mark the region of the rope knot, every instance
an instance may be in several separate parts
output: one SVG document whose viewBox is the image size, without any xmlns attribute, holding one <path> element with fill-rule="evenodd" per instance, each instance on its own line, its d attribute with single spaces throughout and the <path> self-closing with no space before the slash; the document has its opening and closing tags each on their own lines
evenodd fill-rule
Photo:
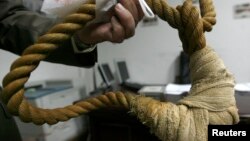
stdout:
<svg viewBox="0 0 250 141">
<path fill-rule="evenodd" d="M 206 47 L 206 41 L 204 33 L 206 31 L 211 31 L 213 26 L 216 22 L 215 16 L 216 16 L 212 0 L 200 0 L 200 10 L 195 6 L 193 4 L 192 0 L 186 0 L 181 6 L 177 6 L 177 8 L 173 8 L 167 4 L 167 3 L 162 0 L 154 0 L 154 2 L 151 0 L 147 0 L 147 2 L 154 12 L 155 13 L 162 19 L 168 22 L 170 26 L 177 29 L 179 33 L 179 36 L 182 42 L 184 51 L 190 55 L 194 52 L 203 48 Z"/>
</svg>

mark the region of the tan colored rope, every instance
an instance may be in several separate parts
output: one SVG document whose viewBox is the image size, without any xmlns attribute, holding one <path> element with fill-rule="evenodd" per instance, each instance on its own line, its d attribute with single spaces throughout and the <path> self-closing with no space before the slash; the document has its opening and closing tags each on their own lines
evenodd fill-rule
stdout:
<svg viewBox="0 0 250 141">
<path fill-rule="evenodd" d="M 131 103 L 132 111 L 141 121 L 151 128 L 152 133 L 156 134 L 162 141 L 179 141 L 188 140 L 203 141 L 207 140 L 207 129 L 209 124 L 221 125 L 230 124 L 236 124 L 239 120 L 238 112 L 236 106 L 234 95 L 234 78 L 231 73 L 227 70 L 222 61 L 211 48 L 207 47 L 194 53 L 190 59 L 190 64 L 192 87 L 187 97 L 184 98 L 176 104 L 168 102 L 160 102 L 150 98 L 140 97 L 135 98 Z"/>
<path fill-rule="evenodd" d="M 197 64 L 190 68 L 196 70 L 192 74 L 192 89 L 189 96 L 185 99 L 181 101 L 179 105 L 175 105 L 170 103 L 161 103 L 150 98 L 140 97 L 130 94 L 124 94 L 119 92 L 115 93 L 110 93 L 63 108 L 51 109 L 43 109 L 33 106 L 27 102 L 24 97 L 24 85 L 28 80 L 32 71 L 36 69 L 40 62 L 46 58 L 50 53 L 60 47 L 63 42 L 69 40 L 70 36 L 80 29 L 84 27 L 86 23 L 94 19 L 95 3 L 91 0 L 81 6 L 76 13 L 68 16 L 63 23 L 55 25 L 49 32 L 40 37 L 35 44 L 27 48 L 23 53 L 23 55 L 12 64 L 10 71 L 5 77 L 3 81 L 3 90 L 2 99 L 11 113 L 20 117 L 23 122 L 32 122 L 39 125 L 45 123 L 54 124 L 60 121 L 65 121 L 69 119 L 99 108 L 113 106 L 126 108 L 128 110 L 132 108 L 132 112 L 138 116 L 142 122 L 147 124 L 158 137 L 163 140 L 183 140 L 187 135 L 192 140 L 199 132 L 195 132 L 195 135 L 180 131 L 177 129 L 189 130 L 183 127 L 187 121 L 193 125 L 197 125 L 196 131 L 203 130 L 199 133 L 203 134 L 196 140 L 206 139 L 206 127 L 209 123 L 228 124 L 238 123 L 237 111 L 234 104 L 234 97 L 232 96 L 233 78 L 229 75 L 221 62 L 218 64 L 220 69 L 213 72 L 219 74 L 224 71 L 226 75 L 221 75 L 226 78 L 231 78 L 213 87 L 199 89 L 200 84 L 209 84 L 200 81 L 207 78 L 203 75 L 198 75 Z M 192 0 L 186 0 L 183 5 L 176 8 L 172 8 L 163 0 L 146 0 L 153 11 L 162 19 L 166 21 L 174 28 L 178 29 L 180 38 L 183 44 L 183 50 L 191 56 L 200 56 L 196 53 L 212 54 L 206 48 L 206 42 L 204 32 L 212 30 L 212 26 L 216 23 L 215 16 L 216 16 L 212 0 L 200 0 L 200 10 L 196 7 L 192 5 Z M 205 93 L 203 98 L 203 91 L 210 92 L 208 90 L 215 87 L 222 88 L 222 92 L 210 96 L 221 99 L 217 101 L 218 105 L 213 105 L 210 100 L 209 93 Z M 206 59 L 198 63 L 198 67 L 206 63 Z M 231 103 L 226 106 L 221 100 L 222 99 Z M 219 58 L 213 55 L 209 60 L 215 60 Z M 224 123 L 222 118 L 232 119 L 231 123 L 229 119 Z M 185 120 L 185 115 L 188 115 L 190 121 Z M 220 111 L 215 110 L 215 106 L 219 106 Z M 219 75 L 211 75 L 211 78 L 217 77 Z M 156 111 L 160 111 L 162 114 L 161 116 Z M 201 56 L 199 57 L 192 60 L 201 59 Z M 180 123 L 178 126 L 172 123 Z M 220 97 L 222 94 L 226 99 Z M 203 70 L 204 74 L 209 73 Z M 212 80 L 208 83 L 214 83 Z M 228 96 L 223 93 L 229 93 Z M 158 123 L 164 121 L 167 123 Z M 194 126 L 185 126 L 190 127 L 194 128 Z M 204 100 L 208 97 L 208 101 Z M 170 128 L 174 129 L 172 132 Z M 179 114 L 179 116 L 173 116 Z"/>
<path fill-rule="evenodd" d="M 191 54 L 195 51 L 203 48 L 206 46 L 206 42 L 205 38 L 204 31 L 211 31 L 213 26 L 216 22 L 215 15 L 216 17 L 216 15 L 212 1 L 213 0 L 200 0 L 201 16 L 203 17 L 200 17 L 200 15 L 199 11 L 197 7 L 193 6 L 192 1 L 193 0 L 186 0 L 182 6 L 177 6 L 177 8 L 170 7 L 165 1 L 161 0 L 146 0 L 149 5 L 156 14 L 162 19 L 168 22 L 171 27 L 178 29 L 179 33 L 179 36 L 183 44 L 183 48 L 186 53 Z"/>
</svg>

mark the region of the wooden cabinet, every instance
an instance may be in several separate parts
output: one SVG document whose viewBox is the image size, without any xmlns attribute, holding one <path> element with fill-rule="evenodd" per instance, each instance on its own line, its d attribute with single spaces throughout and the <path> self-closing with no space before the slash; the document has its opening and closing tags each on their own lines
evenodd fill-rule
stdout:
<svg viewBox="0 0 250 141">
<path fill-rule="evenodd" d="M 104 109 L 100 110 L 94 111 L 88 114 L 89 115 L 90 127 L 90 131 L 91 141 L 160 141 L 156 136 L 150 133 L 149 128 L 141 123 L 136 117 L 129 114 L 127 110 L 115 109 Z"/>
</svg>

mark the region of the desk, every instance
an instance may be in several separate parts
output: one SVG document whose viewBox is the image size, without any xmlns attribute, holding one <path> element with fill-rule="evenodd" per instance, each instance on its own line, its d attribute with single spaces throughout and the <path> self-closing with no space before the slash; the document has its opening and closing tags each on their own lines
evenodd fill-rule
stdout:
<svg viewBox="0 0 250 141">
<path fill-rule="evenodd" d="M 90 141 L 160 141 L 156 136 L 150 133 L 150 129 L 139 121 L 136 116 L 130 115 L 129 115 L 127 110 L 123 109 L 112 108 L 108 108 L 106 109 L 101 109 L 94 111 L 93 111 L 88 114 L 89 120 L 89 125 Z M 107 91 L 104 90 L 100 91 L 91 92 L 92 96 L 100 94 L 102 94 Z M 123 86 L 119 89 L 122 91 L 133 91 L 130 89 L 125 89 Z"/>
<path fill-rule="evenodd" d="M 88 114 L 90 123 L 90 133 L 91 141 L 160 141 L 157 137 L 149 132 L 149 128 L 142 124 L 135 116 L 129 115 L 127 110 L 121 109 L 102 109 L 95 111 L 91 112 Z"/>
</svg>

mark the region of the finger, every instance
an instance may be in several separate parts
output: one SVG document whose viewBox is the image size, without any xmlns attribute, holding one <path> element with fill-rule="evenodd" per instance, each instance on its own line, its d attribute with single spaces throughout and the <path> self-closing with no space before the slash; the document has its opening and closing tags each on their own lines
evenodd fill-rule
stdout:
<svg viewBox="0 0 250 141">
<path fill-rule="evenodd" d="M 123 6 L 125 8 L 131 13 L 134 18 L 136 24 L 138 21 L 138 13 L 136 5 L 135 6 L 134 0 L 121 0 L 119 1 Z"/>
<path fill-rule="evenodd" d="M 136 25 L 137 25 L 139 21 L 143 18 L 144 14 L 142 10 L 141 6 L 138 0 L 120 0 L 119 2 L 127 9 L 129 10 L 135 19 L 135 21 Z"/>
<path fill-rule="evenodd" d="M 124 39 L 125 37 L 125 31 L 123 27 L 119 21 L 118 21 L 116 17 L 113 16 L 111 19 L 112 31 L 112 38 L 111 42 L 121 43 Z"/>
<path fill-rule="evenodd" d="M 78 32 L 79 38 L 85 43 L 91 44 L 98 43 L 105 41 L 109 41 L 112 40 L 112 35 L 111 30 L 112 32 L 112 27 L 111 23 L 107 23 L 103 24 L 97 24 L 85 27 L 85 28 L 79 31 Z"/>
<path fill-rule="evenodd" d="M 125 31 L 125 37 L 128 38 L 134 35 L 135 31 L 135 22 L 131 13 L 126 9 L 119 3 L 115 6 L 115 11 L 120 23 L 123 27 Z"/>
</svg>

